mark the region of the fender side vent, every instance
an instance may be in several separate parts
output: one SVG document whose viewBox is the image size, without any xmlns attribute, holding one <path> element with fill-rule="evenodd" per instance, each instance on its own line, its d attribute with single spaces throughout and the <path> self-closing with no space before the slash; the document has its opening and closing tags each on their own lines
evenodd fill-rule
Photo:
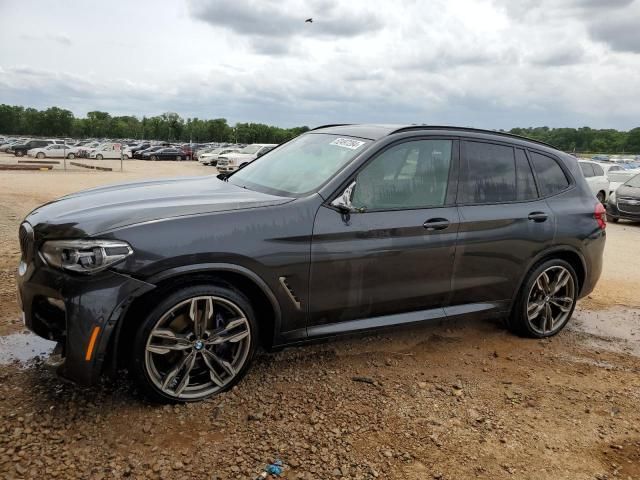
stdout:
<svg viewBox="0 0 640 480">
<path fill-rule="evenodd" d="M 287 293 L 289 297 L 299 311 L 301 308 L 301 303 L 299 299 L 295 294 L 293 290 L 290 285 L 289 285 L 285 276 L 280 276 L 279 280 L 281 284 Z"/>
</svg>

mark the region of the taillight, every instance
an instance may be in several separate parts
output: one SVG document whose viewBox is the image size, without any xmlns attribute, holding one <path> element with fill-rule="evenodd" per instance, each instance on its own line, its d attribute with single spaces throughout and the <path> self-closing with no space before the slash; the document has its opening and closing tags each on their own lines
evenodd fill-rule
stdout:
<svg viewBox="0 0 640 480">
<path fill-rule="evenodd" d="M 599 228 L 604 230 L 606 227 L 606 211 L 602 203 L 598 202 L 595 207 L 594 216 L 598 224 Z"/>
</svg>

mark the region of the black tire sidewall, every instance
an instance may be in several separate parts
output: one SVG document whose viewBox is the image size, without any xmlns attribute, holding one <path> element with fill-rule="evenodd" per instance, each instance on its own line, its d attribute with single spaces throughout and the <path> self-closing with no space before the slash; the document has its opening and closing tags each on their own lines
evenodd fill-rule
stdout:
<svg viewBox="0 0 640 480">
<path fill-rule="evenodd" d="M 545 338 L 553 336 L 562 331 L 570 320 L 575 309 L 580 289 L 580 285 L 575 270 L 569 262 L 561 259 L 550 259 L 541 262 L 534 266 L 528 274 L 520 290 L 510 318 L 509 327 L 516 333 L 523 336 L 535 338 Z M 551 333 L 541 334 L 532 329 L 527 318 L 527 309 L 528 297 L 531 289 L 538 276 L 545 270 L 554 266 L 561 266 L 567 269 L 572 276 L 575 288 L 574 301 L 570 312 L 564 324 L 558 329 Z"/>
<path fill-rule="evenodd" d="M 136 380 L 140 384 L 147 395 L 153 400 L 166 403 L 194 402 L 203 400 L 207 397 L 196 399 L 176 399 L 165 394 L 154 385 L 145 367 L 145 349 L 148 336 L 161 316 L 177 304 L 192 297 L 209 295 L 221 297 L 235 303 L 244 313 L 249 323 L 251 335 L 251 341 L 246 361 L 234 379 L 215 394 L 228 390 L 238 383 L 246 373 L 250 365 L 256 350 L 259 336 L 258 326 L 254 311 L 249 300 L 239 291 L 229 286 L 215 285 L 193 285 L 179 289 L 172 293 L 166 291 L 148 300 L 147 304 L 153 306 L 152 310 L 142 321 L 138 327 L 134 340 L 131 361 L 131 368 Z"/>
</svg>

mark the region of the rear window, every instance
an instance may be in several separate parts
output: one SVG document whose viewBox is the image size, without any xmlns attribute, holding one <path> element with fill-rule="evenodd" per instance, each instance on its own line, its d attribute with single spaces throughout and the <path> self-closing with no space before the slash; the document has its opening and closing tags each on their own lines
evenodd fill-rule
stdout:
<svg viewBox="0 0 640 480">
<path fill-rule="evenodd" d="M 516 173 L 514 151 L 512 147 L 487 143 L 464 141 L 463 146 L 462 171 L 462 203 L 494 203 L 515 201 L 517 197 L 516 186 Z"/>
<path fill-rule="evenodd" d="M 600 165 L 594 164 L 593 163 L 594 174 L 597 176 L 604 176 L 604 171 Z"/>
<path fill-rule="evenodd" d="M 592 164 L 588 163 L 580 162 L 579 165 L 585 178 L 593 177 L 594 175 L 594 169 Z"/>
<path fill-rule="evenodd" d="M 533 167 L 538 179 L 538 188 L 543 196 L 553 195 L 564 190 L 569 187 L 569 182 L 563 170 L 554 159 L 548 156 L 534 152 L 530 152 L 530 156 Z"/>
</svg>

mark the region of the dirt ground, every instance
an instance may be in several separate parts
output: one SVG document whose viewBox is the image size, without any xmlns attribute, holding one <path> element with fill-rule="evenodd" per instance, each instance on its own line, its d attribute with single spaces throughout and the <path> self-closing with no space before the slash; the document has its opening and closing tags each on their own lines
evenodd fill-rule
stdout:
<svg viewBox="0 0 640 480">
<path fill-rule="evenodd" d="M 434 323 L 286 350 L 276 354 L 261 353 L 246 378 L 234 390 L 197 405 L 160 406 L 148 403 L 125 378 L 86 390 L 61 382 L 44 368 L 38 358 L 25 362 L 5 363 L 15 346 L 38 353 L 40 348 L 31 336 L 22 335 L 15 297 L 14 274 L 19 255 L 16 231 L 22 218 L 35 206 L 64 194 L 97 185 L 150 177 L 194 175 L 216 171 L 192 162 L 129 162 L 125 162 L 125 172 L 64 171 L 38 172 L 0 172 L 0 318 L 0 358 L 0 478 L 177 478 L 254 479 L 266 461 L 279 457 L 286 463 L 285 478 L 318 479 L 358 479 L 381 478 L 415 480 L 477 478 L 541 479 L 640 479 L 640 256 L 637 252 L 640 224 L 609 224 L 604 273 L 594 294 L 581 301 L 569 327 L 553 339 L 541 341 L 513 337 L 494 321 Z"/>
</svg>

